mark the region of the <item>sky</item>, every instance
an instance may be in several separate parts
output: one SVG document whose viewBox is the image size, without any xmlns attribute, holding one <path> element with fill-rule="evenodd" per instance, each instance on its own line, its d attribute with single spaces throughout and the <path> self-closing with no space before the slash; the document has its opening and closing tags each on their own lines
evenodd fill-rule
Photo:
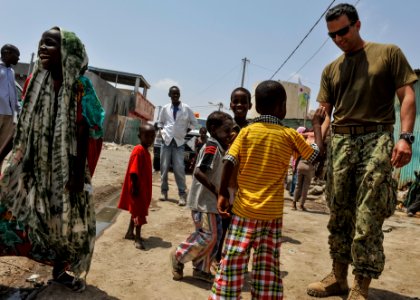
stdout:
<svg viewBox="0 0 420 300">
<path fill-rule="evenodd" d="M 203 117 L 217 109 L 219 103 L 223 103 L 223 109 L 228 111 L 231 91 L 241 85 L 244 58 L 248 59 L 245 70 L 244 87 L 252 91 L 256 83 L 271 78 L 329 6 L 332 0 L 149 0 L 32 0 L 10 1 L 2 0 L 2 28 L 0 32 L 0 44 L 11 43 L 21 49 L 20 61 L 30 63 L 31 53 L 36 53 L 38 42 L 43 32 L 55 25 L 76 33 L 85 45 L 89 58 L 89 65 L 94 67 L 141 74 L 151 86 L 146 96 L 156 107 L 169 103 L 168 88 L 176 84 L 181 90 L 181 100 L 189 105 Z M 350 0 L 349 4 L 356 4 L 361 22 L 361 37 L 367 41 L 396 44 L 402 49 L 413 69 L 420 69 L 420 39 L 418 34 L 420 5 L 419 0 Z M 317 108 L 316 97 L 323 68 L 342 53 L 328 37 L 324 16 L 293 55 L 276 74 L 272 79 L 295 82 L 300 78 L 302 84 L 311 89 L 310 109 Z M 333 5 L 341 3 L 336 0 Z"/>
</svg>

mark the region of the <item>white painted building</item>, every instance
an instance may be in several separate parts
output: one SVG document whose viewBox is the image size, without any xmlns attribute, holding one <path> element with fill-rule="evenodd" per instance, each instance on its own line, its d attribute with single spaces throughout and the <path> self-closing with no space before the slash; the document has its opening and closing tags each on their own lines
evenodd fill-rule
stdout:
<svg viewBox="0 0 420 300">
<path fill-rule="evenodd" d="M 310 88 L 306 86 L 295 83 L 283 81 L 279 81 L 284 87 L 286 91 L 287 97 L 287 113 L 285 119 L 293 119 L 304 120 L 309 112 L 310 100 Z M 253 97 L 252 101 L 253 103 L 252 109 L 248 113 L 248 118 L 254 118 L 259 115 L 256 111 L 255 107 L 255 89 L 259 82 L 254 85 L 252 93 Z M 302 92 L 298 91 L 302 87 Z M 298 95 L 303 94 L 300 96 Z"/>
</svg>

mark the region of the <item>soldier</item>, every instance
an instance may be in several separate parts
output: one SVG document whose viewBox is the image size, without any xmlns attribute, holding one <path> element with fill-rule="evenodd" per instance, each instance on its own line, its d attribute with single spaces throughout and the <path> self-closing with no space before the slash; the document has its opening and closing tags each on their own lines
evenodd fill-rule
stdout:
<svg viewBox="0 0 420 300">
<path fill-rule="evenodd" d="M 348 264 L 353 264 L 355 278 L 348 299 L 368 299 L 368 288 L 372 278 L 378 278 L 383 270 L 385 261 L 383 242 L 382 224 L 386 218 L 392 215 L 395 209 L 396 193 L 396 184 L 392 177 L 392 167 L 400 168 L 409 163 L 412 155 L 413 131 L 415 119 L 415 95 L 412 85 L 416 82 L 417 78 L 400 49 L 394 45 L 379 44 L 365 41 L 360 36 L 361 23 L 354 5 L 340 4 L 328 10 L 326 17 L 328 34 L 334 42 L 344 53 L 325 68 L 322 74 L 321 84 L 318 100 L 328 113 L 323 126 L 324 131 L 329 127 L 333 108 L 334 112 L 330 147 L 329 168 L 327 178 L 327 198 L 330 206 L 329 235 L 330 252 L 333 262 L 332 272 L 319 282 L 308 285 L 307 293 L 312 296 L 321 297 L 344 294 L 348 292 L 347 276 Z M 401 136 L 394 146 L 393 133 L 393 126 L 395 122 L 394 99 L 396 93 L 401 106 Z"/>
</svg>

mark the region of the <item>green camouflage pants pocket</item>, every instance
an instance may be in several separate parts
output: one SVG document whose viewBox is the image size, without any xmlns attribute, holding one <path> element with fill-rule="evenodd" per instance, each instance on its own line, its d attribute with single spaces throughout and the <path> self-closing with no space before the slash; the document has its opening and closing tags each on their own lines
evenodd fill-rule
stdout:
<svg viewBox="0 0 420 300">
<path fill-rule="evenodd" d="M 381 194 L 381 198 L 388 199 L 385 206 L 385 218 L 387 218 L 393 215 L 395 211 L 397 203 L 397 192 L 398 184 L 396 180 L 390 176 L 389 176 L 388 180 L 389 184 L 384 185 L 384 190 L 381 190 L 382 196 Z"/>
<path fill-rule="evenodd" d="M 366 135 L 354 136 L 336 134 L 332 136 L 331 145 L 331 157 L 328 183 L 330 207 L 330 220 L 328 226 L 330 233 L 329 239 L 331 258 L 346 263 L 352 262 L 355 268 L 354 272 L 361 275 L 377 278 L 383 270 L 385 258 L 383 251 L 383 238 L 382 227 L 384 220 L 392 214 L 395 208 L 395 183 L 392 177 L 392 167 L 390 161 L 393 145 L 393 139 L 391 133 L 374 133 Z"/>
<path fill-rule="evenodd" d="M 326 203 L 329 209 L 331 209 L 331 200 L 333 196 L 332 193 L 333 187 L 334 185 L 332 173 L 333 173 L 332 162 L 332 155 L 331 144 L 332 144 L 331 140 L 330 140 L 327 145 L 326 164 L 326 178 L 325 195 Z"/>
</svg>

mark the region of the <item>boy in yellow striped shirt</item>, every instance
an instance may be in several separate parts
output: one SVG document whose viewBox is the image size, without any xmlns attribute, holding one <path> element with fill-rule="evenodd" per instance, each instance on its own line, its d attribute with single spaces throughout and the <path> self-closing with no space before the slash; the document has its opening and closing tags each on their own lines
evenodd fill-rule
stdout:
<svg viewBox="0 0 420 300">
<path fill-rule="evenodd" d="M 218 200 L 218 211 L 222 217 L 230 216 L 229 209 L 229 200 L 228 183 L 235 166 L 239 166 L 238 179 L 238 188 L 232 210 L 232 220 L 228 232 L 222 259 L 214 282 L 210 299 L 235 299 L 239 298 L 244 279 L 244 275 L 250 256 L 250 249 L 254 249 L 251 293 L 253 299 L 283 299 L 283 288 L 280 276 L 280 250 L 283 207 L 284 181 L 288 168 L 289 161 L 292 154 L 312 162 L 323 150 L 321 131 L 321 125 L 325 116 L 325 109 L 319 108 L 316 112 L 312 121 L 315 135 L 316 144 L 308 145 L 300 134 L 293 129 L 283 126 L 281 121 L 286 114 L 286 93 L 283 86 L 277 81 L 268 80 L 259 84 L 255 90 L 256 109 L 261 116 L 253 120 L 251 124 L 241 131 L 224 158 L 224 164 Z"/>
</svg>

